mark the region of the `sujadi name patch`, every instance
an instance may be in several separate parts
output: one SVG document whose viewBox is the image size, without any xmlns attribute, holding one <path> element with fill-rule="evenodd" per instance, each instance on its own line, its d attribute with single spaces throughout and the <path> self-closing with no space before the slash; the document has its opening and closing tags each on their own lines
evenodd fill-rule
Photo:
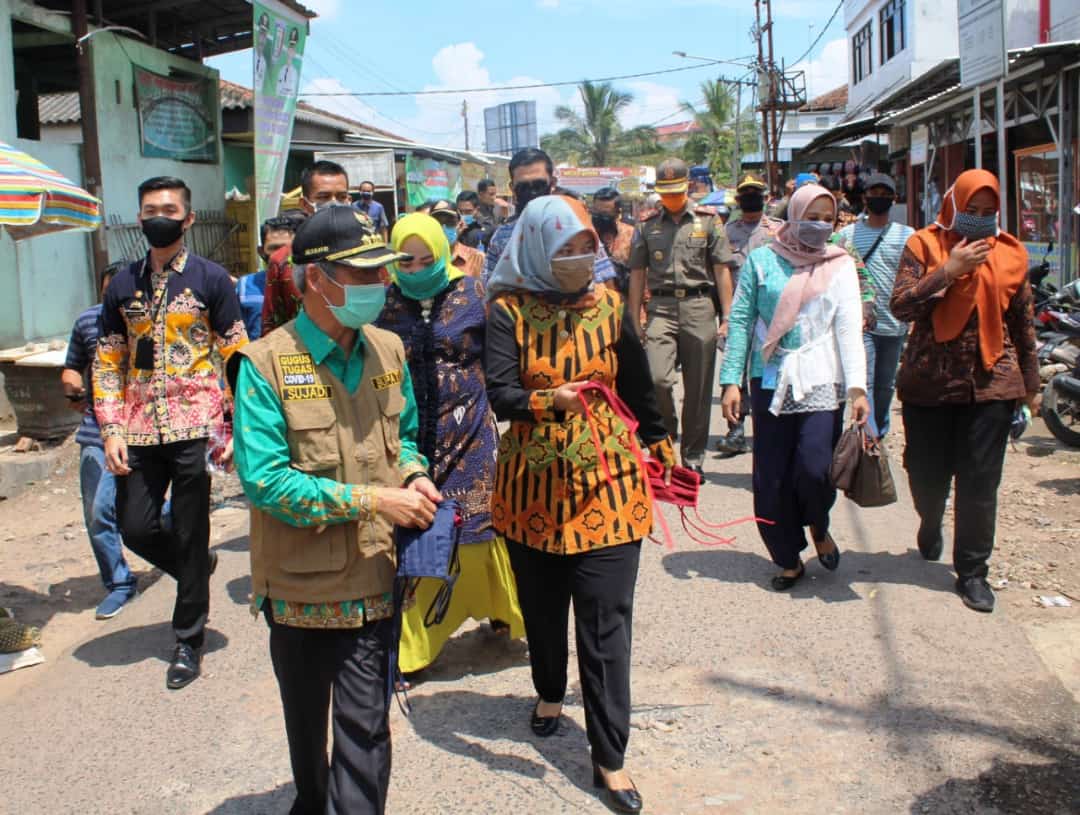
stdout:
<svg viewBox="0 0 1080 815">
<path fill-rule="evenodd" d="M 375 390 L 382 390 L 396 385 L 400 385 L 402 381 L 402 372 L 399 370 L 393 370 L 372 378 L 372 383 Z"/>
<path fill-rule="evenodd" d="M 282 396 L 284 400 L 304 400 L 329 399 L 331 394 L 330 388 L 320 383 L 317 376 L 313 358 L 308 354 L 301 353 L 297 354 L 279 355 L 278 361 L 282 374 Z"/>
</svg>

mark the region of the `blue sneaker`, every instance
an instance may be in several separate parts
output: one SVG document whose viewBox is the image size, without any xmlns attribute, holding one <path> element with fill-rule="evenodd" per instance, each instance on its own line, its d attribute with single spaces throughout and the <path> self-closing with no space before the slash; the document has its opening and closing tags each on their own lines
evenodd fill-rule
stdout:
<svg viewBox="0 0 1080 815">
<path fill-rule="evenodd" d="M 119 614 L 122 610 L 124 606 L 135 594 L 124 590 L 114 590 L 107 595 L 97 608 L 95 614 L 96 619 L 101 620 L 111 619 Z"/>
</svg>

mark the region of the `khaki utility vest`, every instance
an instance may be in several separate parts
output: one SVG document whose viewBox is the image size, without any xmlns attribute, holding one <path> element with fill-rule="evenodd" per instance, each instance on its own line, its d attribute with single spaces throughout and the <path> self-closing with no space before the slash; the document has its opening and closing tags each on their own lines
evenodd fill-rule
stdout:
<svg viewBox="0 0 1080 815">
<path fill-rule="evenodd" d="M 291 468 L 346 484 L 398 488 L 402 482 L 397 464 L 400 451 L 399 418 L 405 402 L 401 387 L 406 356 L 400 339 L 392 333 L 369 326 L 364 327 L 364 364 L 362 381 L 352 396 L 324 364 L 317 366 L 297 332 L 293 321 L 240 350 L 280 396 L 286 422 Z M 311 603 L 335 602 L 377 596 L 392 590 L 396 567 L 392 525 L 380 515 L 371 521 L 354 521 L 311 527 L 295 527 L 253 507 L 251 511 L 250 548 L 253 592 L 278 600 Z M 237 428 L 237 443 L 242 443 L 243 428 Z"/>
</svg>

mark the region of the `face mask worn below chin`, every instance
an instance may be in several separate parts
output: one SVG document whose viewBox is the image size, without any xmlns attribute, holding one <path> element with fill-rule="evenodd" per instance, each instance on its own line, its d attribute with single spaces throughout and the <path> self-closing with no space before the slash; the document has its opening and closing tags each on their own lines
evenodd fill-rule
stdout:
<svg viewBox="0 0 1080 815">
<path fill-rule="evenodd" d="M 670 212 L 675 213 L 684 209 L 689 199 L 687 193 L 669 194 L 660 196 L 662 205 Z"/>
<path fill-rule="evenodd" d="M 344 305 L 338 306 L 331 304 L 324 294 L 320 292 L 331 313 L 344 327 L 358 329 L 375 321 L 381 312 L 385 303 L 385 288 L 382 283 L 359 285 L 347 285 L 339 284 L 327 275 L 327 280 L 344 291 Z"/>
<path fill-rule="evenodd" d="M 832 224 L 827 221 L 798 221 L 796 225 L 796 235 L 799 241 L 810 248 L 817 249 L 823 248 L 833 232 Z"/>
<path fill-rule="evenodd" d="M 332 207 L 342 206 L 346 207 L 351 205 L 347 202 L 341 202 L 333 199 L 323 202 L 315 202 L 305 198 L 304 199 L 313 209 L 315 213 Z"/>
<path fill-rule="evenodd" d="M 891 209 L 893 203 L 893 199 L 889 197 L 873 196 L 864 198 L 866 206 L 869 212 L 876 215 L 883 215 L 888 213 Z"/>
<path fill-rule="evenodd" d="M 589 253 L 580 255 L 557 257 L 552 259 L 551 268 L 553 276 L 563 292 L 572 294 L 584 291 L 593 281 L 595 254 Z"/>
<path fill-rule="evenodd" d="M 442 258 L 425 267 L 411 273 L 405 273 L 399 269 L 394 278 L 398 287 L 407 298 L 418 301 L 433 298 L 447 287 L 449 282 L 446 259 Z"/>
<path fill-rule="evenodd" d="M 154 248 L 164 248 L 171 245 L 182 237 L 184 230 L 184 219 L 175 219 L 164 216 L 159 216 L 141 220 L 141 229 L 149 244 Z"/>
<path fill-rule="evenodd" d="M 995 236 L 998 230 L 997 223 L 997 213 L 981 216 L 962 212 L 956 214 L 952 230 L 969 239 L 976 240 Z"/>
</svg>

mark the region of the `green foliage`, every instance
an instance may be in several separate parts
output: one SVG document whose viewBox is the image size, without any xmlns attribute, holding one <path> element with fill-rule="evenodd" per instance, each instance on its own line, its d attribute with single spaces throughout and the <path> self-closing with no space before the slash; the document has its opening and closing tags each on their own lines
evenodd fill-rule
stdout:
<svg viewBox="0 0 1080 815">
<path fill-rule="evenodd" d="M 656 131 L 651 127 L 641 126 L 624 130 L 619 121 L 619 116 L 633 100 L 632 94 L 616 90 L 610 83 L 593 83 L 585 80 L 579 88 L 584 113 L 579 114 L 567 105 L 556 108 L 555 117 L 566 126 L 555 133 L 541 136 L 540 145 L 556 163 L 567 163 L 579 166 L 610 166 L 622 163 L 643 163 L 662 152 L 657 143 Z"/>
<path fill-rule="evenodd" d="M 721 185 L 730 185 L 737 182 L 732 177 L 736 143 L 735 134 L 735 114 L 737 103 L 735 87 L 723 81 L 707 80 L 701 84 L 702 103 L 698 107 L 684 101 L 684 108 L 694 119 L 700 130 L 690 136 L 684 148 L 683 158 L 693 164 L 707 164 L 714 181 Z M 740 146 L 743 153 L 750 152 L 757 142 L 755 114 L 751 109 L 744 109 L 740 118 L 741 142 Z"/>
</svg>

